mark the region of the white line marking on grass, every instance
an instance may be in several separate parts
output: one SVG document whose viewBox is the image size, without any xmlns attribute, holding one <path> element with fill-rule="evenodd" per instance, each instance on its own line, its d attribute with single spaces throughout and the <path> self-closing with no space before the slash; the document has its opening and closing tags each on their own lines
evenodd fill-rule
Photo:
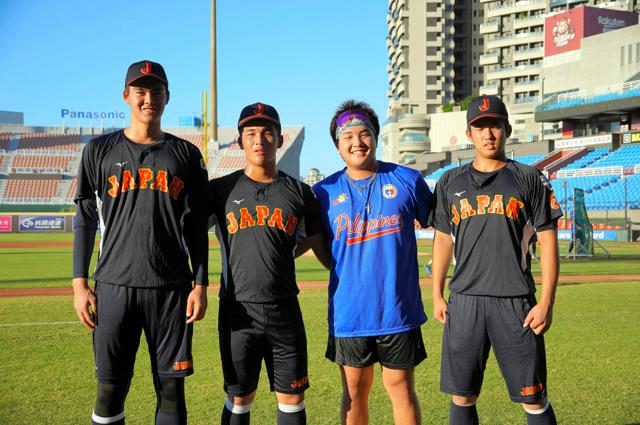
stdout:
<svg viewBox="0 0 640 425">
<path fill-rule="evenodd" d="M 23 323 L 16 323 L 4 324 L 0 324 L 0 327 L 9 327 L 32 326 L 39 326 L 56 325 L 77 324 L 81 324 L 80 321 L 66 321 L 62 322 L 45 322 Z"/>
</svg>

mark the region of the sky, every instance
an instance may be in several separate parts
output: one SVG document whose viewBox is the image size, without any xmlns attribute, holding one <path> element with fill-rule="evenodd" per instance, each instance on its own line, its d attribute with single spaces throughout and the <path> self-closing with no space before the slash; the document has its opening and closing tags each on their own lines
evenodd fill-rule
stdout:
<svg viewBox="0 0 640 425">
<path fill-rule="evenodd" d="M 171 97 L 163 117 L 163 127 L 177 127 L 181 115 L 201 115 L 202 93 L 209 90 L 210 70 L 210 0 L 114 0 L 104 1 L 0 0 L 0 110 L 23 112 L 26 126 L 62 125 L 61 109 L 105 112 L 129 110 L 121 97 L 127 66 L 144 58 L 161 63 L 167 72 Z M 300 173 L 304 175 L 311 166 L 328 175 L 344 166 L 328 133 L 329 122 L 339 102 L 351 98 L 367 101 L 384 121 L 387 104 L 387 54 L 386 47 L 388 2 L 383 0 L 261 1 L 217 0 L 218 123 L 220 127 L 235 127 L 242 106 L 259 101 L 276 106 L 284 125 L 304 125 L 305 139 L 300 162 Z"/>
</svg>

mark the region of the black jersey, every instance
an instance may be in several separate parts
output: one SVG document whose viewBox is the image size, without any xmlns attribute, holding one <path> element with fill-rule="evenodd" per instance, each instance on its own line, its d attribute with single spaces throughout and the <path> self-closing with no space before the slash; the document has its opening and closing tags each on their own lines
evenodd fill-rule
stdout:
<svg viewBox="0 0 640 425">
<path fill-rule="evenodd" d="M 562 213 L 548 181 L 536 168 L 509 160 L 503 168 L 487 174 L 475 170 L 471 163 L 446 172 L 438 181 L 435 192 L 436 206 L 432 220 L 433 226 L 439 231 L 452 235 L 454 243 L 455 271 L 449 286 L 452 292 L 470 295 L 485 295 L 502 297 L 523 296 L 536 292 L 531 271 L 531 259 L 528 249 L 535 232 L 555 227 L 555 223 Z"/>
<path fill-rule="evenodd" d="M 193 144 L 167 133 L 163 141 L 151 144 L 138 144 L 128 139 L 122 130 L 94 138 L 84 148 L 78 174 L 76 203 L 96 200 L 101 232 L 100 252 L 93 278 L 98 281 L 133 287 L 158 287 L 194 281 L 206 284 L 208 247 L 204 209 L 206 198 L 207 173 L 201 153 Z M 188 259 L 190 255 L 194 273 L 190 269 Z"/>
<path fill-rule="evenodd" d="M 317 234 L 322 230 L 317 200 L 309 186 L 280 171 L 274 182 L 260 183 L 252 180 L 240 170 L 209 182 L 210 200 L 207 210 L 216 225 L 216 233 L 221 244 L 222 266 L 220 297 L 246 302 L 265 303 L 297 295 L 298 290 L 295 278 L 294 252 L 297 239 Z"/>
</svg>

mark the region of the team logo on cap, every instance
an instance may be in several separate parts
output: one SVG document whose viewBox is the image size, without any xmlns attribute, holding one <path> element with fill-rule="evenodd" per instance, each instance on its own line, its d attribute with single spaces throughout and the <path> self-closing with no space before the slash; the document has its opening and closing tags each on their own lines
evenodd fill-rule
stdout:
<svg viewBox="0 0 640 425">
<path fill-rule="evenodd" d="M 253 111 L 255 115 L 263 115 L 264 113 L 264 105 L 260 103 L 258 103 L 257 108 L 256 107 Z"/>
<path fill-rule="evenodd" d="M 141 73 L 143 74 L 147 74 L 151 72 L 151 64 L 149 62 L 145 62 L 146 66 L 140 69 Z"/>
<path fill-rule="evenodd" d="M 384 197 L 388 199 L 392 199 L 396 197 L 398 192 L 397 188 L 393 185 L 391 184 L 387 184 L 382 187 L 382 193 Z"/>
<path fill-rule="evenodd" d="M 483 104 L 479 106 L 479 110 L 484 111 L 488 110 L 489 106 L 489 99 L 485 97 L 484 99 L 483 97 Z"/>
<path fill-rule="evenodd" d="M 337 198 L 332 201 L 333 205 L 338 205 L 347 201 L 348 198 L 346 193 L 341 193 Z"/>
</svg>

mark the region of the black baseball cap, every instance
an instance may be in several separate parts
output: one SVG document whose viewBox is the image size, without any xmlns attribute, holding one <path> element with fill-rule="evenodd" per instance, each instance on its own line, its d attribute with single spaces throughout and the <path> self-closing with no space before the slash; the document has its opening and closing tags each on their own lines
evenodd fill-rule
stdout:
<svg viewBox="0 0 640 425">
<path fill-rule="evenodd" d="M 278 112 L 273 106 L 264 103 L 258 102 L 244 107 L 241 112 L 238 122 L 238 129 L 246 125 L 250 122 L 256 120 L 261 120 L 270 122 L 276 125 L 279 131 L 281 129 L 281 125 Z"/>
<path fill-rule="evenodd" d="M 488 117 L 496 118 L 505 121 L 508 125 L 508 113 L 505 105 L 499 97 L 491 95 L 482 95 L 473 98 L 469 104 L 467 110 L 466 118 L 467 120 L 467 125 L 469 125 L 481 118 Z"/>
<path fill-rule="evenodd" d="M 130 65 L 127 71 L 125 81 L 125 86 L 129 86 L 134 82 L 142 78 L 154 78 L 161 81 L 163 83 L 168 87 L 168 80 L 163 67 L 158 63 L 147 60 L 143 60 L 138 62 L 137 62 Z"/>
</svg>

